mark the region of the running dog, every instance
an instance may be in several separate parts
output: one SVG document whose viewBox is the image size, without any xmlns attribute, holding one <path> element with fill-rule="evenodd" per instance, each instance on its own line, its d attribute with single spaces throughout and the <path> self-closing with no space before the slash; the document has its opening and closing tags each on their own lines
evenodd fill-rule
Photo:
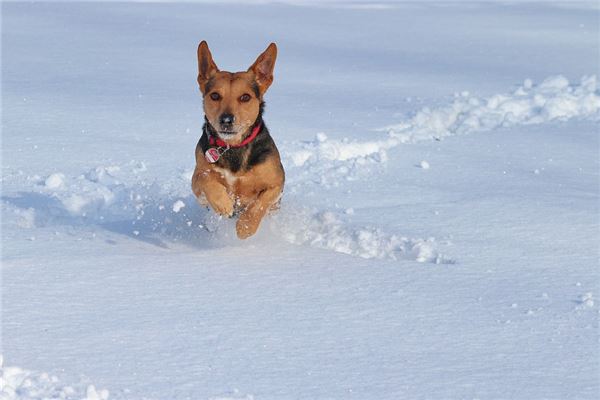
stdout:
<svg viewBox="0 0 600 400">
<path fill-rule="evenodd" d="M 213 59 L 207 43 L 203 40 L 198 47 L 198 84 L 203 97 L 205 120 L 202 134 L 195 151 L 196 165 L 192 180 L 192 189 L 201 205 L 209 206 L 218 214 L 229 217 L 239 215 L 236 228 L 238 238 L 245 239 L 255 234 L 264 216 L 271 210 L 277 208 L 283 189 L 285 177 L 278 150 L 263 120 L 264 96 L 273 81 L 273 74 L 277 53 L 276 43 L 271 43 L 267 48 L 246 71 L 233 73 L 219 70 Z"/>
</svg>

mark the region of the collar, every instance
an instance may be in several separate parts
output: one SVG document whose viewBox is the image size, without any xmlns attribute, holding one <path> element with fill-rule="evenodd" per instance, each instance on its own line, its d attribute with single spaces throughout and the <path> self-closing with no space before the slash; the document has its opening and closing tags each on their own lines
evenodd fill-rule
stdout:
<svg viewBox="0 0 600 400">
<path fill-rule="evenodd" d="M 262 127 L 262 122 L 259 122 L 252 130 L 251 134 L 246 137 L 243 141 L 238 144 L 233 145 L 228 143 L 224 141 L 218 137 L 209 134 L 209 144 L 212 146 L 222 147 L 229 148 L 237 148 L 245 146 L 254 140 L 260 131 Z"/>
</svg>

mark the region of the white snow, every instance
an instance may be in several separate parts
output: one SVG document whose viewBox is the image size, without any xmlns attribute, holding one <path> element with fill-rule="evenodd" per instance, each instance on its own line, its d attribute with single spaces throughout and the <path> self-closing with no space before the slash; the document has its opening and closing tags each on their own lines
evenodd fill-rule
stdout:
<svg viewBox="0 0 600 400">
<path fill-rule="evenodd" d="M 5 400 L 19 399 L 26 400 L 70 399 L 77 400 L 105 400 L 109 398 L 109 393 L 107 389 L 98 390 L 94 385 L 81 383 L 76 385 L 65 385 L 55 376 L 44 373 L 33 372 L 17 367 L 3 366 L 3 359 L 0 355 L 0 399 Z"/>
<path fill-rule="evenodd" d="M 347 1 L 292 3 L 124 2 L 8 2 L 2 5 L 2 353 L 11 367 L 1 366 L 1 399 L 398 399 L 427 398 L 596 399 L 600 390 L 599 309 L 599 131 L 600 121 L 599 8 L 596 3 L 431 2 L 365 4 Z M 222 218 L 198 204 L 189 187 L 203 118 L 196 80 L 196 45 L 206 38 L 219 67 L 226 70 L 245 70 L 271 40 L 279 45 L 275 80 L 266 97 L 265 121 L 278 146 L 287 175 L 281 209 L 264 220 L 257 235 L 243 242 L 235 236 L 235 219 Z"/>
<path fill-rule="evenodd" d="M 48 176 L 45 181 L 45 186 L 49 189 L 56 189 L 64 185 L 64 181 L 65 177 L 63 174 L 59 173 L 55 173 Z"/>
<path fill-rule="evenodd" d="M 233 390 L 233 391 L 227 394 L 220 395 L 208 398 L 210 399 L 208 400 L 254 400 L 255 398 L 253 395 L 249 394 L 243 394 L 238 390 Z"/>
<path fill-rule="evenodd" d="M 546 78 L 540 85 L 534 87 L 529 80 L 511 93 L 498 94 L 487 98 L 482 98 L 465 93 L 455 94 L 455 100 L 448 106 L 435 109 L 424 108 L 408 121 L 386 127 L 391 136 L 404 143 L 456 134 L 466 134 L 479 131 L 488 131 L 502 127 L 508 127 L 520 124 L 528 125 L 545 123 L 555 120 L 565 121 L 574 118 L 591 118 L 597 121 L 600 116 L 600 97 L 597 93 L 597 79 L 595 75 L 583 76 L 578 84 L 571 85 L 565 77 L 560 75 Z"/>
<path fill-rule="evenodd" d="M 581 77 L 580 83 L 572 86 L 564 76 L 554 76 L 547 78 L 540 84 L 535 87 L 529 79 L 511 93 L 498 94 L 485 98 L 474 96 L 465 91 L 455 95 L 454 100 L 448 105 L 434 108 L 424 107 L 408 120 L 379 129 L 388 132 L 387 138 L 367 141 L 359 141 L 347 139 L 337 140 L 329 140 L 327 136 L 321 133 L 311 142 L 300 143 L 301 149 L 290 152 L 291 164 L 303 168 L 305 178 L 313 180 L 316 175 L 320 175 L 320 183 L 327 186 L 337 185 L 340 178 L 351 177 L 364 167 L 365 163 L 384 163 L 388 160 L 387 151 L 401 144 L 414 143 L 425 140 L 440 140 L 445 137 L 487 131 L 519 125 L 542 124 L 557 120 L 564 121 L 571 119 L 590 119 L 597 122 L 600 118 L 600 96 L 597 91 L 597 79 L 595 75 Z M 339 161 L 352 161 L 341 166 Z"/>
<path fill-rule="evenodd" d="M 303 245 L 307 244 L 313 247 L 325 249 L 369 259 L 374 258 L 378 259 L 385 258 L 396 259 L 400 257 L 412 259 L 418 262 L 453 263 L 453 261 L 439 253 L 435 248 L 435 239 L 409 238 L 392 234 L 387 234 L 374 227 L 359 227 L 353 228 L 341 221 L 340 216 L 330 211 L 322 212 L 296 212 L 284 209 L 273 218 L 274 230 L 285 240 L 291 243 Z"/>
<path fill-rule="evenodd" d="M 172 209 L 173 211 L 173 212 L 177 213 L 182 209 L 185 207 L 185 203 L 181 200 L 177 200 L 173 205 Z"/>
<path fill-rule="evenodd" d="M 593 293 L 589 292 L 581 296 L 580 301 L 580 302 L 583 307 L 590 308 L 594 307 L 594 302 Z"/>
</svg>

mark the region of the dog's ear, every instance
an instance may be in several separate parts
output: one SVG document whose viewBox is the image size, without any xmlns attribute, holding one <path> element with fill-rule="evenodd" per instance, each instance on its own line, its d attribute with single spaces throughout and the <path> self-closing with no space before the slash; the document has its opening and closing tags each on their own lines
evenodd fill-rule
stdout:
<svg viewBox="0 0 600 400">
<path fill-rule="evenodd" d="M 259 55 L 255 62 L 248 70 L 253 72 L 257 83 L 259 87 L 261 96 L 267 91 L 273 80 L 273 72 L 277 55 L 277 47 L 275 43 L 271 43 L 263 53 Z"/>
<path fill-rule="evenodd" d="M 201 92 L 204 93 L 206 84 L 209 79 L 219 70 L 214 61 L 213 60 L 212 55 L 208 47 L 207 43 L 203 40 L 199 45 L 197 50 L 198 62 L 198 67 L 199 71 L 197 80 L 200 87 Z"/>
</svg>

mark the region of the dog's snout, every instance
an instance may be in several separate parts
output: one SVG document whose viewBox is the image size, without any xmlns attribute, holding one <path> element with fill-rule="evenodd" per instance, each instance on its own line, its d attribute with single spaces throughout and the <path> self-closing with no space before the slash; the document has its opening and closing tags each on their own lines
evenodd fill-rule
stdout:
<svg viewBox="0 0 600 400">
<path fill-rule="evenodd" d="M 230 125 L 234 123 L 234 115 L 229 113 L 225 113 L 220 116 L 220 120 L 219 121 L 221 125 Z"/>
</svg>

